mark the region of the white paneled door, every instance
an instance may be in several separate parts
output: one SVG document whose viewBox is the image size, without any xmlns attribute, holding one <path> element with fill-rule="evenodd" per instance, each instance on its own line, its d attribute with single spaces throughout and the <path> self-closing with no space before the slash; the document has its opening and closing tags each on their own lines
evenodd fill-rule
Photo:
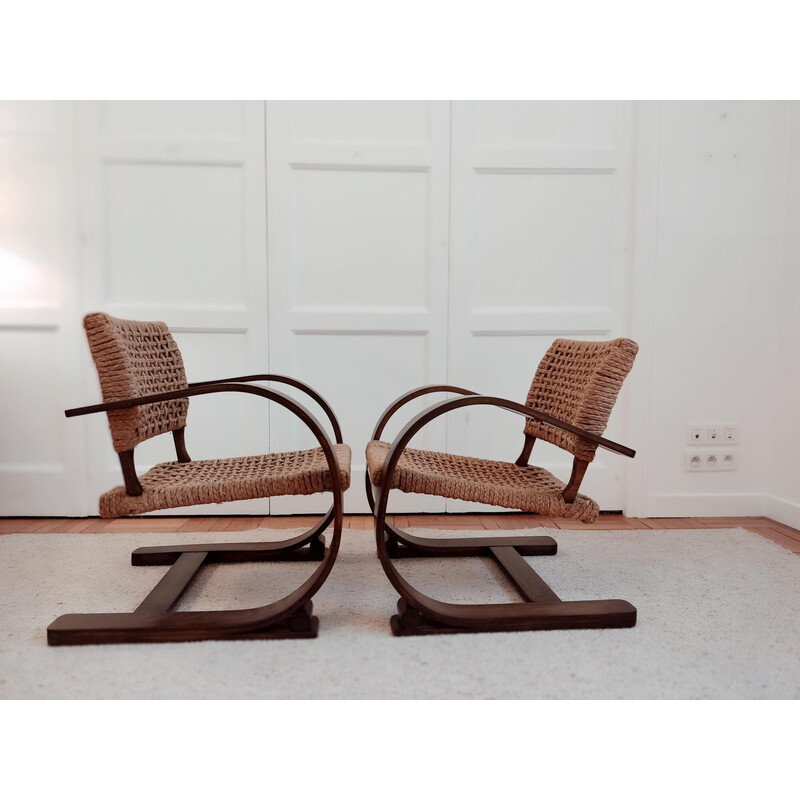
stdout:
<svg viewBox="0 0 800 800">
<path fill-rule="evenodd" d="M 268 372 L 264 124 L 263 102 L 114 102 L 78 104 L 78 160 L 80 165 L 82 258 L 85 286 L 81 312 L 102 310 L 122 318 L 166 321 L 181 348 L 189 382 Z M 232 393 L 197 397 L 190 401 L 186 440 L 191 458 L 198 459 L 254 454 L 268 450 L 269 407 L 266 400 Z M 95 512 L 98 495 L 120 481 L 119 462 L 112 448 L 104 418 L 97 416 L 68 421 L 86 432 L 90 458 L 90 512 Z M 135 450 L 139 471 L 175 456 L 170 437 L 161 436 L 142 444 Z M 69 398 L 73 404 L 96 401 L 100 391 L 87 346 L 81 346 L 84 381 L 82 396 Z M 253 500 L 214 507 L 219 513 L 269 513 L 268 500 Z M 208 507 L 188 510 L 208 514 Z"/>
<path fill-rule="evenodd" d="M 96 402 L 101 394 L 80 323 L 84 312 L 102 310 L 121 317 L 166 320 L 183 351 L 190 382 L 255 373 L 283 373 L 307 382 L 329 399 L 353 452 L 353 485 L 345 499 L 349 513 L 366 512 L 364 447 L 381 412 L 398 394 L 425 384 L 447 382 L 523 401 L 538 361 L 556 335 L 606 339 L 626 332 L 633 111 L 630 103 L 596 102 L 269 102 L 0 103 L 0 354 L 3 368 L 0 461 L 2 514 L 94 514 L 99 494 L 122 481 L 104 416 L 63 419 L 63 408 Z M 186 445 L 195 459 L 314 447 L 316 442 L 287 411 L 254 397 L 230 394 L 191 400 Z M 419 433 L 414 446 L 513 460 L 522 444 L 522 422 L 497 410 L 471 408 L 452 413 Z M 602 451 L 584 483 L 606 509 L 623 508 L 626 463 Z M 224 513 L 301 513 L 322 510 L 328 498 L 316 496 L 242 502 L 211 510 Z M 390 512 L 477 509 L 460 502 L 396 493 Z M 136 448 L 139 469 L 173 456 L 171 437 L 161 437 Z M 539 441 L 536 460 L 566 478 L 570 462 L 565 454 Z M 431 395 L 409 404 L 383 434 L 390 441 L 408 419 L 441 396 Z M 618 406 L 607 435 L 624 441 L 623 410 Z M 288 390 L 322 420 L 324 416 L 304 394 Z"/>
<path fill-rule="evenodd" d="M 450 302 L 450 382 L 523 403 L 540 358 L 556 337 L 602 340 L 625 334 L 629 261 L 628 250 L 632 148 L 632 104 L 611 102 L 453 102 L 452 115 Z M 449 451 L 502 460 L 514 460 L 521 450 L 523 421 L 519 416 L 488 408 L 469 408 L 450 415 L 447 426 Z M 627 462 L 601 449 L 581 488 L 605 509 L 623 509 Z M 571 455 L 539 440 L 531 462 L 546 467 L 565 481 L 570 477 Z M 608 437 L 622 442 L 624 411 L 619 402 L 607 431 Z M 490 507 L 448 500 L 448 511 L 463 511 Z"/>
<path fill-rule="evenodd" d="M 364 490 L 364 449 L 379 415 L 394 398 L 409 389 L 447 378 L 447 319 L 450 105 L 440 102 L 270 102 L 267 106 L 267 154 L 270 299 L 270 362 L 272 371 L 292 375 L 316 387 L 326 397 L 339 417 L 344 437 L 353 450 L 353 485 L 346 497 L 346 509 L 352 513 L 368 511 Z M 314 440 L 279 408 L 272 416 L 271 440 L 274 451 L 315 446 Z M 273 513 L 322 509 L 325 498 L 274 498 Z M 397 496 L 394 509 L 444 510 L 441 499 Z M 438 425 L 419 437 L 423 447 L 444 448 L 444 427 Z M 424 406 L 417 403 L 408 405 L 403 423 Z M 398 420 L 385 434 L 392 438 L 401 426 Z"/>
<path fill-rule="evenodd" d="M 61 403 L 65 397 L 79 398 L 81 382 L 78 370 L 79 332 L 72 319 L 78 304 L 80 280 L 75 233 L 75 170 L 71 155 L 74 144 L 74 109 L 72 104 L 51 102 L 0 102 L 0 370 L 0 515 L 79 514 L 86 513 L 86 448 L 79 428 L 65 426 Z"/>
</svg>

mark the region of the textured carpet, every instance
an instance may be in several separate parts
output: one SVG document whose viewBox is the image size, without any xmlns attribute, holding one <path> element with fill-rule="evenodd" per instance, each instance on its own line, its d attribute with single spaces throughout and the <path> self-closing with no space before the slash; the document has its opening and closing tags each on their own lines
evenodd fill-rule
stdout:
<svg viewBox="0 0 800 800">
<path fill-rule="evenodd" d="M 345 531 L 339 557 L 328 580 L 313 600 L 321 632 L 316 640 L 208 642 L 172 644 L 104 645 L 53 648 L 46 646 L 45 627 L 62 612 L 132 611 L 167 568 L 130 566 L 129 553 L 134 547 L 158 544 L 286 538 L 289 532 L 153 534 L 19 534 L 0 537 L 0 696 L 6 698 L 629 698 L 800 698 L 800 558 L 757 535 L 738 529 L 679 531 L 548 531 L 559 541 L 559 555 L 529 559 L 563 600 L 626 598 L 638 608 L 638 625 L 633 629 L 524 632 L 393 638 L 388 625 L 397 599 L 376 558 L 372 532 Z M 249 607 L 269 602 L 298 586 L 313 564 L 264 564 L 207 566 L 181 602 L 180 610 Z M 420 589 L 444 601 L 501 602 L 517 598 L 498 567 L 484 559 L 427 559 L 400 561 L 402 572 Z M 484 535 L 480 532 L 418 532 L 422 535 Z"/>
</svg>

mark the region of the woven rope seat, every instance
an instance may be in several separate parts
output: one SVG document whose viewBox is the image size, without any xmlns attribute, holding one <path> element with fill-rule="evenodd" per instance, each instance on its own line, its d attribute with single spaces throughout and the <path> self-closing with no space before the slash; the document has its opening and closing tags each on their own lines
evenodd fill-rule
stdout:
<svg viewBox="0 0 800 800">
<path fill-rule="evenodd" d="M 332 490 L 331 477 L 322 448 L 308 450 L 224 459 L 187 462 L 167 462 L 156 465 L 139 478 L 144 492 L 139 496 L 127 495 L 124 486 L 119 486 L 100 497 L 100 515 L 107 518 L 140 514 L 155 510 L 210 503 L 217 503 L 282 495 L 305 495 Z M 349 446 L 336 443 L 334 450 L 340 470 L 342 490 L 349 488 L 351 454 Z"/>
<path fill-rule="evenodd" d="M 599 514 L 598 503 L 579 493 L 573 503 L 566 503 L 561 495 L 566 485 L 544 468 L 532 466 L 520 467 L 510 463 L 423 450 L 405 449 L 399 460 L 393 476 L 391 488 L 407 492 L 428 494 L 513 508 L 546 516 L 572 518 L 585 522 L 593 522 Z M 370 479 L 377 486 L 382 484 L 382 469 L 391 444 L 383 441 L 372 441 L 367 445 L 366 456 Z"/>
</svg>

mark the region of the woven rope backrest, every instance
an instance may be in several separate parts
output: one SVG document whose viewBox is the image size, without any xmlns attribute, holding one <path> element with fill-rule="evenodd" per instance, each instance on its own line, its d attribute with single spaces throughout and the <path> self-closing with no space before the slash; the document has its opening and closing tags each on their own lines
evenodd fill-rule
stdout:
<svg viewBox="0 0 800 800">
<path fill-rule="evenodd" d="M 181 354 L 165 322 L 146 322 L 118 319 L 103 313 L 93 313 L 85 316 L 84 324 L 91 352 L 98 374 L 104 402 L 143 396 L 186 388 L 187 383 Z M 114 447 L 117 452 L 131 450 L 139 443 L 160 434 L 185 427 L 189 399 L 179 399 L 159 403 L 107 412 Z"/>
<path fill-rule="evenodd" d="M 632 367 L 639 346 L 630 339 L 618 338 L 608 342 L 587 342 L 563 339 L 556 339 L 540 362 L 525 405 L 598 435 L 603 433 L 623 382 Z M 592 461 L 597 447 L 575 435 L 546 424 L 530 420 L 525 424 L 525 433 L 564 448 L 580 459 Z"/>
</svg>

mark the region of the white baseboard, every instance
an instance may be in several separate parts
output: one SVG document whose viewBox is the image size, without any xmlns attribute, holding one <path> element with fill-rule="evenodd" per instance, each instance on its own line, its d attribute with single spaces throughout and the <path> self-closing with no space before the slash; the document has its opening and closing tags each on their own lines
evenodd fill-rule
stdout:
<svg viewBox="0 0 800 800">
<path fill-rule="evenodd" d="M 766 496 L 762 494 L 696 494 L 674 493 L 653 493 L 646 496 L 644 517 L 693 517 L 710 516 L 714 517 L 733 516 L 766 516 Z"/>
<path fill-rule="evenodd" d="M 800 504 L 769 495 L 765 495 L 765 516 L 794 528 L 800 529 Z"/>
</svg>

